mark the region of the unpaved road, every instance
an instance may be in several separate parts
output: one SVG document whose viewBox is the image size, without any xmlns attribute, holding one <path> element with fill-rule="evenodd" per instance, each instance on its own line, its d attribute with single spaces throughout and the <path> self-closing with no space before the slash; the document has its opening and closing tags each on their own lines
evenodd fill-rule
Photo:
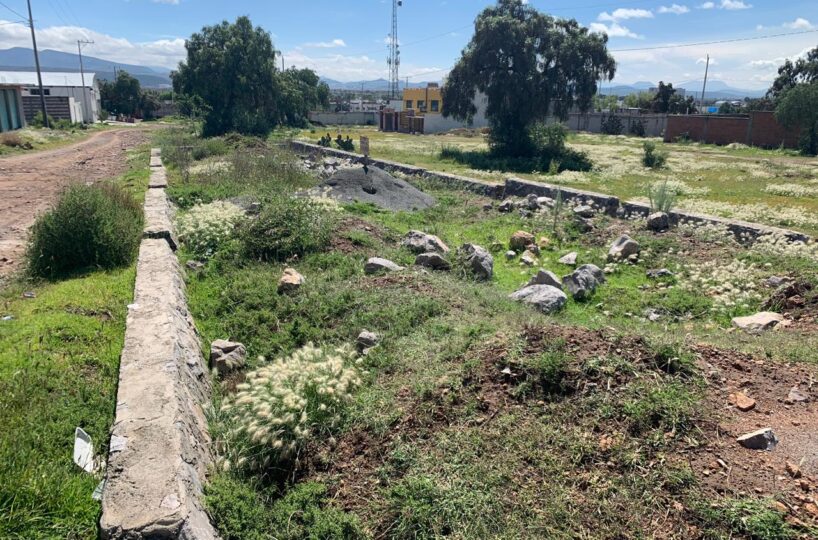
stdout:
<svg viewBox="0 0 818 540">
<path fill-rule="evenodd" d="M 146 141 L 148 131 L 144 128 L 127 128 L 100 132 L 78 143 L 52 150 L 0 158 L 0 281 L 20 267 L 28 229 L 39 214 L 48 209 L 62 189 L 73 182 L 92 182 L 117 176 L 127 170 L 126 151 Z"/>
</svg>

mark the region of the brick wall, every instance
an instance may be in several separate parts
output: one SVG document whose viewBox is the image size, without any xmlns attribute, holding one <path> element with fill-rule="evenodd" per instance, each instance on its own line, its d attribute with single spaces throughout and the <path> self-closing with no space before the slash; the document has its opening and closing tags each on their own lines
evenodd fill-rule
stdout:
<svg viewBox="0 0 818 540">
<path fill-rule="evenodd" d="M 765 147 L 778 147 L 782 145 L 789 148 L 796 148 L 799 135 L 799 129 L 788 130 L 777 122 L 772 112 L 753 112 L 748 115 L 736 116 L 705 115 L 673 116 L 668 117 L 664 140 L 669 143 L 686 134 L 693 141 L 722 145 L 737 143 Z"/>
</svg>

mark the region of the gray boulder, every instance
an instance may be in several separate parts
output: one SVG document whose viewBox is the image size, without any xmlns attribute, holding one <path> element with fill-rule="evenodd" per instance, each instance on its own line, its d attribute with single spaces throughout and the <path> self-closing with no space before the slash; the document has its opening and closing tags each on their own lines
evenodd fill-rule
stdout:
<svg viewBox="0 0 818 540">
<path fill-rule="evenodd" d="M 523 253 L 520 258 L 521 263 L 527 266 L 534 266 L 537 261 L 536 255 L 530 251 L 526 249 Z"/>
<path fill-rule="evenodd" d="M 364 267 L 365 274 L 370 275 L 385 272 L 399 271 L 404 269 L 403 268 L 390 260 L 378 257 L 372 257 L 367 260 Z"/>
<path fill-rule="evenodd" d="M 485 249 L 478 245 L 467 243 L 460 248 L 460 252 L 468 269 L 474 276 L 477 280 L 491 280 L 493 273 L 493 256 Z"/>
<path fill-rule="evenodd" d="M 211 347 L 210 356 L 211 366 L 216 369 L 219 374 L 223 375 L 244 366 L 246 359 L 246 347 L 241 343 L 219 339 L 212 342 Z"/>
<path fill-rule="evenodd" d="M 663 277 L 671 277 L 675 274 L 673 272 L 665 268 L 659 269 L 651 269 L 646 272 L 647 277 L 653 279 L 657 279 Z"/>
<path fill-rule="evenodd" d="M 573 211 L 574 215 L 583 218 L 592 218 L 595 216 L 595 212 L 593 208 L 588 205 L 582 205 L 575 207 Z"/>
<path fill-rule="evenodd" d="M 597 287 L 605 282 L 604 272 L 598 267 L 592 264 L 586 264 L 576 269 L 573 273 L 563 277 L 562 282 L 565 289 L 571 294 L 573 298 L 579 300 L 588 298 L 593 294 Z"/>
<path fill-rule="evenodd" d="M 415 262 L 416 265 L 428 268 L 434 270 L 438 270 L 447 271 L 451 269 L 451 264 L 441 255 L 438 253 L 430 252 L 428 253 L 423 253 L 417 256 Z"/>
<path fill-rule="evenodd" d="M 514 200 L 510 199 L 505 199 L 498 207 L 498 211 L 502 213 L 508 213 L 512 212 L 515 208 L 515 204 Z"/>
<path fill-rule="evenodd" d="M 561 281 L 555 273 L 541 268 L 536 275 L 531 278 L 527 284 L 527 286 L 538 285 L 549 285 L 562 290 L 563 286 Z"/>
<path fill-rule="evenodd" d="M 411 230 L 405 236 L 401 242 L 402 246 L 417 254 L 428 253 L 432 252 L 445 254 L 449 252 L 448 246 L 437 236 L 425 233 L 415 230 Z"/>
<path fill-rule="evenodd" d="M 638 255 L 640 251 L 640 245 L 634 240 L 627 235 L 621 235 L 612 245 L 608 254 L 608 262 L 624 261 L 634 255 Z"/>
<path fill-rule="evenodd" d="M 361 331 L 356 339 L 356 348 L 360 353 L 365 354 L 379 343 L 380 337 L 376 333 L 365 330 Z"/>
<path fill-rule="evenodd" d="M 647 219 L 647 228 L 652 231 L 656 232 L 660 232 L 669 229 L 670 225 L 670 219 L 668 214 L 663 212 L 656 212 L 649 215 Z"/>
<path fill-rule="evenodd" d="M 546 314 L 551 314 L 556 312 L 563 308 L 567 301 L 567 297 L 563 291 L 550 285 L 528 285 L 511 294 L 508 298 L 531 305 L 540 311 Z"/>
<path fill-rule="evenodd" d="M 779 441 L 771 428 L 763 428 L 756 431 L 745 434 L 737 438 L 737 442 L 745 448 L 756 450 L 773 450 Z"/>
<path fill-rule="evenodd" d="M 734 326 L 749 333 L 760 333 L 772 329 L 784 321 L 784 317 L 780 314 L 772 312 L 760 312 L 750 316 L 732 318 L 732 322 Z"/>
<path fill-rule="evenodd" d="M 572 266 L 576 265 L 578 256 L 577 252 L 571 252 L 561 257 L 558 261 L 559 263 L 567 265 Z"/>
</svg>

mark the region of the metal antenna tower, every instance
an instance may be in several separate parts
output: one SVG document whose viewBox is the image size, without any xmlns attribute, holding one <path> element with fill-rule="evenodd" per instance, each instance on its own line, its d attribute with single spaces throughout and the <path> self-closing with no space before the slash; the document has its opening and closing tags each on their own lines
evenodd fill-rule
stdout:
<svg viewBox="0 0 818 540">
<path fill-rule="evenodd" d="M 399 77 L 400 55 L 398 40 L 398 7 L 402 7 L 402 0 L 393 0 L 392 15 L 392 28 L 390 33 L 388 46 L 389 50 L 388 64 L 390 73 L 389 84 L 389 93 L 391 99 L 397 99 L 399 92 Z"/>
</svg>

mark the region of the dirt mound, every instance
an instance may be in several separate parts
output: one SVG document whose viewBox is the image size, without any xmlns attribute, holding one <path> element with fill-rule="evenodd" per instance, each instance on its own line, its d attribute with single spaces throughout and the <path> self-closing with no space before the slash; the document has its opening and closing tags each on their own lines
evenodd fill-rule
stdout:
<svg viewBox="0 0 818 540">
<path fill-rule="evenodd" d="M 403 180 L 394 177 L 382 170 L 374 167 L 368 167 L 368 172 L 362 167 L 339 170 L 329 178 L 319 185 L 317 189 L 332 198 L 345 203 L 354 202 L 370 203 L 385 209 L 395 211 L 408 211 L 424 209 L 432 206 L 437 202 L 433 197 L 419 190 Z"/>
</svg>

